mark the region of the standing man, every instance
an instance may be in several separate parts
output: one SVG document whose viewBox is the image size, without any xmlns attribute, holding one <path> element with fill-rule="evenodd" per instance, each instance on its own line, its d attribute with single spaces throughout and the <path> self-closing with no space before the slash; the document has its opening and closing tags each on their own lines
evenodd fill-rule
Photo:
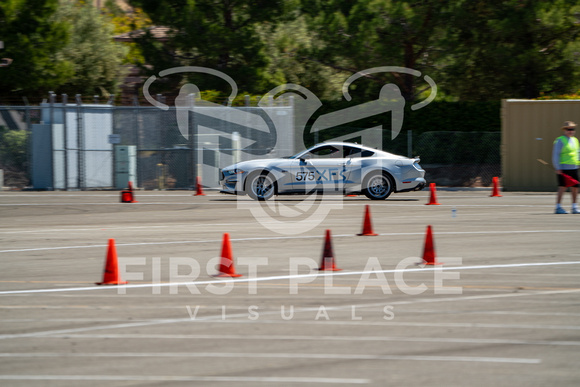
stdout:
<svg viewBox="0 0 580 387">
<path fill-rule="evenodd" d="M 561 202 L 563 195 L 567 188 L 565 177 L 562 175 L 566 175 L 578 181 L 579 156 L 580 148 L 579 142 L 575 135 L 576 124 L 571 121 L 566 121 L 562 127 L 563 135 L 557 138 L 554 142 L 552 156 L 552 162 L 557 174 L 558 181 L 557 204 L 556 202 L 555 214 L 567 214 L 568 212 L 561 206 Z M 578 184 L 571 187 L 572 205 L 572 214 L 580 214 L 580 210 L 577 205 Z"/>
</svg>

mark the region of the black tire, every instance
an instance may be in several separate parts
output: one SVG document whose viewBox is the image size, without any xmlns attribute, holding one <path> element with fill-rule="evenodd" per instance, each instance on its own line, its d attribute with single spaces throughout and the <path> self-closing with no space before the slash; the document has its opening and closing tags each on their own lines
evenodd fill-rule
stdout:
<svg viewBox="0 0 580 387">
<path fill-rule="evenodd" d="M 363 182 L 362 191 L 366 197 L 372 200 L 384 200 L 393 192 L 394 188 L 393 179 L 386 173 L 377 172 L 373 172 L 366 176 Z"/>
<path fill-rule="evenodd" d="M 250 174 L 246 180 L 245 190 L 249 197 L 255 200 L 264 201 L 269 199 L 276 194 L 277 190 L 276 181 L 273 176 L 267 171 L 260 172 L 254 172 Z"/>
</svg>

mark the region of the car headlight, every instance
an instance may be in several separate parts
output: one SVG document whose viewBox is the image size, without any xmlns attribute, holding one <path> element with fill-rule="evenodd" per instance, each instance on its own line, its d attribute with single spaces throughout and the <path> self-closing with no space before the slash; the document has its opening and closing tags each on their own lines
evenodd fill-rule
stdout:
<svg viewBox="0 0 580 387">
<path fill-rule="evenodd" d="M 225 176 L 229 176 L 238 174 L 242 174 L 246 172 L 245 171 L 241 169 L 233 168 L 235 169 L 225 170 L 223 171 L 224 175 Z"/>
</svg>

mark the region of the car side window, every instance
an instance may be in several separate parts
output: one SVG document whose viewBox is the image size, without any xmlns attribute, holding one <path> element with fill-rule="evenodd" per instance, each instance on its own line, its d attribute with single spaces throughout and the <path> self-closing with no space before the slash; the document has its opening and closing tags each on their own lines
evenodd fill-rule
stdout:
<svg viewBox="0 0 580 387">
<path fill-rule="evenodd" d="M 345 146 L 343 149 L 344 154 L 344 158 L 360 157 L 360 148 L 351 147 L 349 146 Z"/>
<path fill-rule="evenodd" d="M 360 148 L 356 147 L 351 147 L 345 146 L 344 149 L 344 157 L 347 158 L 372 157 L 375 153 L 373 152 L 368 150 L 364 150 Z"/>
<path fill-rule="evenodd" d="M 341 158 L 342 157 L 340 149 L 337 147 L 329 145 L 325 145 L 327 146 L 322 146 L 312 150 L 309 153 L 313 159 Z"/>
</svg>

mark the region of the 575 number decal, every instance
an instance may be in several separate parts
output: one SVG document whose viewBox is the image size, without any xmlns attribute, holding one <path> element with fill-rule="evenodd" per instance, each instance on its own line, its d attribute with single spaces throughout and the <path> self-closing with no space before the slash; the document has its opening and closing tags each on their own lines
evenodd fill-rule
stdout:
<svg viewBox="0 0 580 387">
<path fill-rule="evenodd" d="M 296 181 L 314 181 L 315 179 L 315 173 L 312 171 L 308 172 L 297 172 L 296 175 Z"/>
<path fill-rule="evenodd" d="M 295 181 L 298 182 L 316 181 L 316 183 L 346 181 L 346 176 L 344 175 L 344 171 L 338 168 L 330 168 L 328 169 L 321 169 L 314 171 L 304 171 L 296 172 L 295 177 Z"/>
</svg>

